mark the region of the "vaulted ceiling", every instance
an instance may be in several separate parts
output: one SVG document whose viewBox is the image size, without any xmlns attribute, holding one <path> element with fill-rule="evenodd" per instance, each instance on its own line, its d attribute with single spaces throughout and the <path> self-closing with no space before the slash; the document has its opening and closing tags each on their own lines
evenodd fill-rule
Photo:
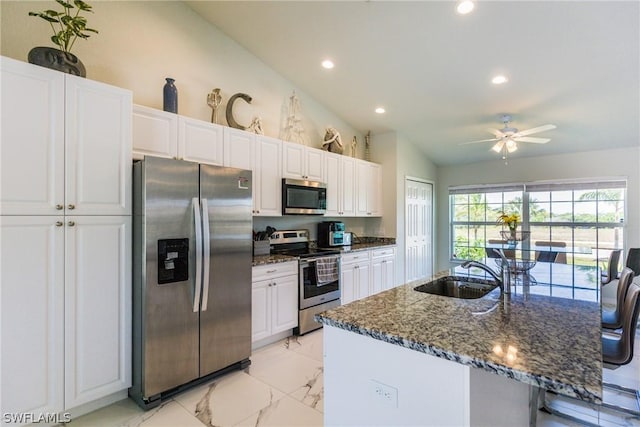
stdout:
<svg viewBox="0 0 640 427">
<path fill-rule="evenodd" d="M 395 131 L 418 146 L 438 165 L 460 164 L 500 158 L 491 148 L 492 142 L 464 145 L 459 143 L 492 138 L 487 128 L 502 128 L 501 115 L 507 113 L 513 116 L 511 126 L 521 130 L 552 123 L 558 128 L 535 135 L 552 139 L 545 145 L 520 143 L 511 158 L 635 146 L 640 146 L 640 1 L 478 1 L 472 13 L 465 15 L 456 14 L 454 1 L 373 1 L 359 2 L 299 1 L 293 2 L 187 1 L 191 8 L 259 58 L 363 133 Z M 500 73 L 508 77 L 508 83 L 492 85 L 491 78 Z M 332 70 L 322 69 L 320 62 L 329 57 L 336 63 Z M 386 114 L 375 114 L 374 108 L 384 106 Z"/>
</svg>

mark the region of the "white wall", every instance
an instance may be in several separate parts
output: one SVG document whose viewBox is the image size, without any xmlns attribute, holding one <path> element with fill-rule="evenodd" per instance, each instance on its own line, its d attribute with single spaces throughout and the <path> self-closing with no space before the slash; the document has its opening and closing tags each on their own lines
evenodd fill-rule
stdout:
<svg viewBox="0 0 640 427">
<path fill-rule="evenodd" d="M 254 99 L 250 105 L 241 100 L 234 104 L 234 116 L 237 122 L 246 126 L 254 116 L 262 116 L 265 134 L 278 138 L 289 98 L 295 88 L 300 101 L 306 133 L 311 145 L 320 148 L 326 126 L 331 125 L 338 129 L 345 143 L 349 143 L 355 134 L 358 138 L 358 157 L 363 159 L 364 139 L 362 134 L 263 63 L 249 52 L 199 16 L 184 3 L 176 1 L 91 1 L 94 13 L 87 14 L 88 26 L 100 32 L 86 40 L 78 40 L 72 50 L 86 66 L 88 78 L 133 90 L 135 103 L 155 108 L 162 109 L 162 90 L 166 77 L 175 78 L 178 91 L 178 113 L 202 120 L 210 120 L 211 110 L 206 103 L 206 95 L 215 87 L 221 88 L 225 104 L 219 112 L 219 117 L 224 123 L 226 100 L 233 94 L 240 92 L 249 94 Z M 52 1 L 4 1 L 0 2 L 1 41 L 0 50 L 2 55 L 25 61 L 29 50 L 36 46 L 54 46 L 50 40 L 50 26 L 40 18 L 28 16 L 28 12 L 60 8 Z"/>
<path fill-rule="evenodd" d="M 396 237 L 397 247 L 397 265 L 396 276 L 398 283 L 404 283 L 405 272 L 404 268 L 405 252 L 405 177 L 418 178 L 429 181 L 435 181 L 437 170 L 435 166 L 421 149 L 407 140 L 404 136 L 395 132 L 374 135 L 372 139 L 375 149 L 372 153 L 372 160 L 383 165 L 383 208 L 384 216 L 379 225 L 379 229 L 374 231 L 375 235 L 380 235 Z M 376 224 L 369 223 L 369 227 Z"/>
<path fill-rule="evenodd" d="M 448 187 L 456 185 L 519 182 L 527 182 L 541 180 L 555 180 L 605 177 L 627 177 L 626 224 L 624 239 L 626 248 L 633 247 L 640 247 L 640 140 L 637 147 L 612 150 L 586 152 L 560 155 L 522 158 L 510 158 L 507 165 L 498 158 L 494 161 L 438 168 L 437 204 L 437 249 L 438 271 L 449 267 L 449 222 Z"/>
</svg>

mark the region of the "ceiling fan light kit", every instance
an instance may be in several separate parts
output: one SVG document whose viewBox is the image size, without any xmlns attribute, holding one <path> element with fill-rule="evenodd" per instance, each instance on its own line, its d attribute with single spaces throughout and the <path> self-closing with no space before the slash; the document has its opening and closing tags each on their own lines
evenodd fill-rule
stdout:
<svg viewBox="0 0 640 427">
<path fill-rule="evenodd" d="M 555 125 L 549 124 L 536 127 L 521 131 L 516 128 L 509 127 L 509 124 L 512 119 L 510 115 L 506 114 L 501 116 L 501 120 L 504 126 L 501 130 L 493 129 L 488 129 L 489 133 L 493 134 L 496 138 L 468 142 L 460 144 L 463 145 L 485 142 L 496 142 L 491 149 L 497 153 L 502 153 L 502 157 L 506 165 L 507 154 L 518 150 L 517 142 L 528 143 L 545 144 L 551 140 L 547 138 L 529 137 L 528 135 L 549 130 L 556 129 Z"/>
</svg>

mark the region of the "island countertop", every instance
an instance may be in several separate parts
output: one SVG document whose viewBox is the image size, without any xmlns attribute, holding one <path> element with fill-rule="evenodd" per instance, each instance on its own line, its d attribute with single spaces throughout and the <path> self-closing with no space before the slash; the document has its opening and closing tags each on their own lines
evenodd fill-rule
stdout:
<svg viewBox="0 0 640 427">
<path fill-rule="evenodd" d="M 417 292 L 413 288 L 430 280 L 421 279 L 316 315 L 316 319 L 324 324 L 424 353 L 481 369 L 512 379 L 562 394 L 601 403 L 602 395 L 601 322 L 600 303 L 532 294 L 524 286 L 516 286 L 510 295 L 501 294 L 499 287 L 480 299 L 460 299 Z M 462 275 L 459 271 L 445 271 L 433 276 Z"/>
</svg>

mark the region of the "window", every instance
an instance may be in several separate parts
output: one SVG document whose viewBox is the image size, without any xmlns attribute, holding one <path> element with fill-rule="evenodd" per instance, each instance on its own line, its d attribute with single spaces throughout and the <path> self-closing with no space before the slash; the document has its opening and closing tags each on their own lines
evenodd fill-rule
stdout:
<svg viewBox="0 0 640 427">
<path fill-rule="evenodd" d="M 502 212 L 519 214 L 521 220 L 517 229 L 530 232 L 530 237 L 508 256 L 526 259 L 535 259 L 554 262 L 546 267 L 559 269 L 558 264 L 567 264 L 586 275 L 599 274 L 597 267 L 607 260 L 612 249 L 624 249 L 623 225 L 624 221 L 626 180 L 602 180 L 595 182 L 540 182 L 516 184 L 501 186 L 470 186 L 450 188 L 451 259 L 456 260 L 472 259 L 487 262 L 486 246 L 505 243 L 499 231 L 507 229 L 497 224 L 497 218 Z M 563 283 L 554 283 L 575 287 L 581 286 L 575 275 L 569 275 Z M 536 280 L 545 275 L 537 268 Z M 593 287 L 597 280 L 588 280 L 591 284 L 585 287 Z"/>
</svg>

